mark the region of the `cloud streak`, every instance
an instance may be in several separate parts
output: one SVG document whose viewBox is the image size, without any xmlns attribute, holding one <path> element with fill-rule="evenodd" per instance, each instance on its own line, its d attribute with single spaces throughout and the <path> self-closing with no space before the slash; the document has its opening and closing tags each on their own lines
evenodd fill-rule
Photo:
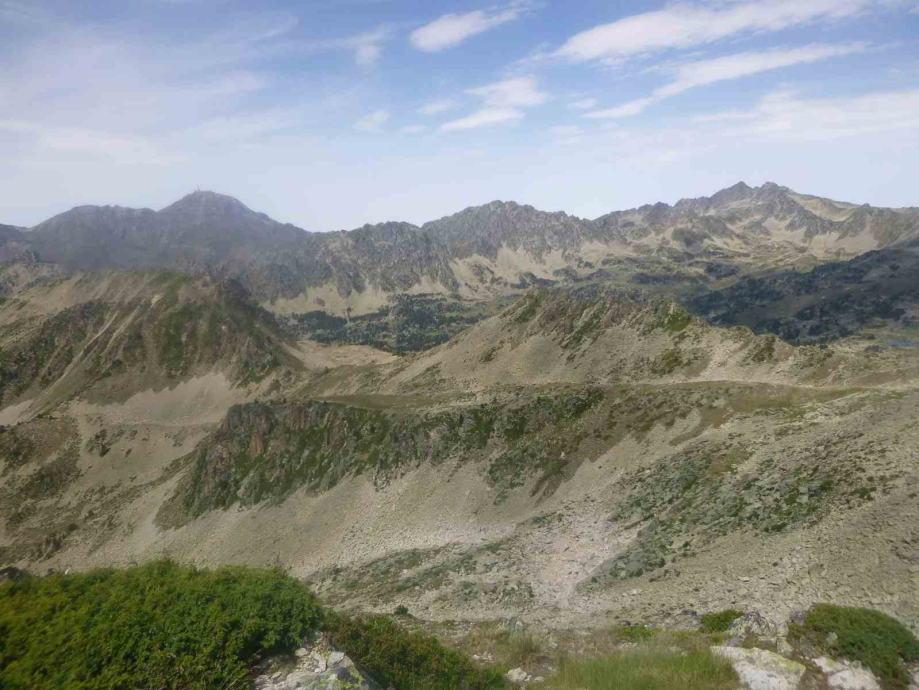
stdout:
<svg viewBox="0 0 919 690">
<path fill-rule="evenodd" d="M 763 98 L 751 109 L 730 111 L 707 117 L 701 121 L 718 122 L 722 127 L 725 122 L 737 123 L 723 132 L 727 136 L 786 143 L 803 143 L 835 140 L 905 130 L 919 130 L 919 89 L 901 91 L 879 92 L 856 97 L 813 99 L 800 98 L 794 91 L 777 91 Z"/>
<path fill-rule="evenodd" d="M 539 90 L 538 83 L 534 77 L 518 77 L 467 90 L 467 94 L 483 99 L 483 108 L 468 116 L 445 123 L 440 127 L 441 131 L 450 131 L 470 129 L 517 120 L 525 117 L 522 108 L 537 106 L 547 101 L 548 94 Z"/>
<path fill-rule="evenodd" d="M 509 122 L 523 118 L 524 114 L 521 110 L 514 108 L 484 108 L 468 116 L 445 123 L 439 129 L 445 132 L 452 131 L 473 129 L 485 126 Z"/>
<path fill-rule="evenodd" d="M 517 19 L 525 12 L 525 5 L 519 4 L 495 11 L 477 10 L 464 14 L 449 13 L 413 31 L 409 37 L 411 45 L 422 52 L 438 52 L 455 47 L 472 37 Z"/>
<path fill-rule="evenodd" d="M 653 91 L 651 96 L 637 99 L 612 108 L 589 112 L 584 116 L 590 118 L 617 118 L 637 115 L 653 104 L 691 89 L 723 81 L 731 80 L 786 67 L 814 62 L 864 51 L 868 47 L 864 42 L 840 45 L 813 44 L 797 48 L 747 52 L 706 60 L 683 63 L 675 68 L 674 81 Z"/>
<path fill-rule="evenodd" d="M 878 3 L 871 0 L 758 0 L 754 2 L 732 2 L 714 6 L 698 4 L 681 3 L 659 10 L 632 16 L 576 34 L 555 51 L 554 56 L 576 63 L 595 61 L 608 64 L 618 64 L 623 60 L 646 55 L 668 49 L 683 49 L 707 44 L 747 32 L 773 32 L 813 22 L 849 18 L 877 7 Z"/>
<path fill-rule="evenodd" d="M 418 110 L 418 113 L 429 116 L 435 115 L 455 108 L 458 104 L 454 99 L 445 99 L 426 104 Z"/>
<path fill-rule="evenodd" d="M 373 112 L 359 119 L 354 125 L 354 129 L 361 132 L 365 132 L 374 133 L 382 131 L 383 127 L 390 118 L 388 111 L 380 109 Z"/>
</svg>

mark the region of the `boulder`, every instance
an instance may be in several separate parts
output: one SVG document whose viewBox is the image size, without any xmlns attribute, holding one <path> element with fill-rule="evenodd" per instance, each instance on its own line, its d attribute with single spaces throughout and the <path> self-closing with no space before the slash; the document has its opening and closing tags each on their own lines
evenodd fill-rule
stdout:
<svg viewBox="0 0 919 690">
<path fill-rule="evenodd" d="M 0 568 L 0 583 L 7 581 L 11 581 L 15 582 L 29 576 L 27 572 L 13 566 L 7 566 L 9 567 Z"/>
<path fill-rule="evenodd" d="M 776 634 L 776 630 L 768 620 L 760 614 L 755 612 L 750 612 L 734 620 L 726 632 L 732 639 L 736 639 L 742 641 L 750 636 L 756 636 L 762 638 L 773 638 Z"/>
<path fill-rule="evenodd" d="M 775 653 L 759 649 L 747 649 L 724 646 L 716 646 L 711 648 L 714 654 L 729 660 L 740 678 L 751 690 L 796 690 L 806 669 L 803 665 L 785 658 Z"/>
</svg>

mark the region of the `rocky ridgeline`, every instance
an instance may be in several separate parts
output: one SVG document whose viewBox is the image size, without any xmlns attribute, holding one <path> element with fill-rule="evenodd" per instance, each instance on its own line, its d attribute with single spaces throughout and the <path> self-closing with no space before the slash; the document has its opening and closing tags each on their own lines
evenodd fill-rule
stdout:
<svg viewBox="0 0 919 690">
<path fill-rule="evenodd" d="M 607 277 L 597 265 L 597 247 L 605 247 L 606 258 L 660 257 L 675 266 L 701 258 L 712 263 L 715 274 L 744 268 L 749 256 L 766 261 L 788 251 L 788 239 L 772 243 L 772 232 L 777 226 L 787 233 L 800 233 L 803 253 L 810 254 L 812 238 L 854 239 L 859 246 L 889 247 L 916 235 L 917 212 L 858 206 L 802 195 L 770 182 L 754 189 L 741 182 L 710 197 L 683 200 L 674 205 L 660 203 L 611 213 L 590 221 L 560 212 L 550 213 L 512 202 L 496 201 L 417 226 L 402 222 L 378 223 L 346 232 L 310 233 L 248 209 L 236 199 L 211 192 L 194 192 L 161 211 L 104 206 L 80 206 L 40 223 L 29 231 L 0 225 L 0 262 L 28 250 L 69 270 L 96 270 L 102 268 L 168 268 L 240 277 L 261 301 L 298 297 L 319 286 L 332 286 L 343 299 L 371 290 L 400 294 L 420 284 L 437 284 L 441 291 L 484 295 L 508 291 L 526 272 L 536 270 L 561 280 L 595 274 L 599 279 Z M 503 250 L 515 255 L 517 280 L 503 274 L 498 257 Z M 635 275 L 635 282 L 666 280 L 673 267 L 658 275 Z M 692 273 L 702 283 L 713 277 L 707 265 Z M 549 267 L 546 259 L 552 254 L 563 262 Z M 465 270 L 457 264 L 469 261 Z"/>
<path fill-rule="evenodd" d="M 382 490 L 394 479 L 425 464 L 438 465 L 448 460 L 466 463 L 489 459 L 488 479 L 498 490 L 497 501 L 539 472 L 543 479 L 539 488 L 547 488 L 565 464 L 569 454 L 576 452 L 584 434 L 564 435 L 604 398 L 600 390 L 589 390 L 540 396 L 522 403 L 516 401 L 395 413 L 345 404 L 317 401 L 272 404 L 252 403 L 231 407 L 222 425 L 186 459 L 192 464 L 186 481 L 178 487 L 171 506 L 181 505 L 184 520 L 233 504 L 251 505 L 266 501 L 279 502 L 303 486 L 317 493 L 327 490 L 347 476 L 363 474 Z"/>
</svg>

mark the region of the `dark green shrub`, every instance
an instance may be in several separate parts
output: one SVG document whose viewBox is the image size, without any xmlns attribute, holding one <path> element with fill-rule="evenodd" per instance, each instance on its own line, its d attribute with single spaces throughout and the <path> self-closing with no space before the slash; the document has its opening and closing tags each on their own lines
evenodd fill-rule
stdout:
<svg viewBox="0 0 919 690">
<path fill-rule="evenodd" d="M 499 690 L 506 686 L 500 670 L 478 668 L 464 653 L 443 647 L 435 637 L 409 632 L 385 617 L 377 617 L 366 619 L 348 617 L 327 613 L 323 622 L 323 629 L 331 635 L 332 643 L 346 653 L 384 687 L 391 686 L 397 690 Z"/>
<path fill-rule="evenodd" d="M 790 636 L 806 640 L 818 649 L 836 656 L 859 662 L 873 671 L 887 688 L 906 688 L 909 683 L 909 676 L 901 664 L 919 660 L 919 640 L 903 625 L 891 617 L 877 611 L 863 608 L 837 606 L 828 604 L 816 604 L 805 616 L 803 623 L 790 625 Z M 829 633 L 835 633 L 835 641 L 828 642 Z"/>
<path fill-rule="evenodd" d="M 727 631 L 733 621 L 744 615 L 744 612 L 733 609 L 727 609 L 722 611 L 705 614 L 701 617 L 702 629 L 705 632 L 711 633 Z"/>
<path fill-rule="evenodd" d="M 7 690 L 151 688 L 194 689 L 226 688 L 246 675 L 248 663 L 262 654 L 289 650 L 297 646 L 308 631 L 320 623 L 320 609 L 314 597 L 299 583 L 277 571 L 225 568 L 210 572 L 181 567 L 167 560 L 124 570 L 98 570 L 83 574 L 30 578 L 0 586 L 0 686 Z"/>
<path fill-rule="evenodd" d="M 394 611 L 394 615 L 401 616 L 409 616 L 409 611 L 407 606 L 401 604 L 396 607 Z"/>
</svg>

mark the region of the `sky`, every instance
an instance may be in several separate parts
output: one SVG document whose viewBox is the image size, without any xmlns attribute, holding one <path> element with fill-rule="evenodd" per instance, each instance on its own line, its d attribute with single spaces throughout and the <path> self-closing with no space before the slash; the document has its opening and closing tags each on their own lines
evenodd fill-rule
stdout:
<svg viewBox="0 0 919 690">
<path fill-rule="evenodd" d="M 618 209 L 709 194 L 742 180 L 754 186 L 770 180 L 805 193 L 882 206 L 919 206 L 919 0 L 717 0 L 668 3 L 607 0 L 512 0 L 502 3 L 423 0 L 88 0 L 0 0 L 0 223 L 30 226 L 79 204 L 104 204 L 160 209 L 197 188 L 233 195 L 251 208 L 312 231 L 331 231 L 397 219 L 418 224 L 499 198 L 590 218 Z"/>
</svg>

